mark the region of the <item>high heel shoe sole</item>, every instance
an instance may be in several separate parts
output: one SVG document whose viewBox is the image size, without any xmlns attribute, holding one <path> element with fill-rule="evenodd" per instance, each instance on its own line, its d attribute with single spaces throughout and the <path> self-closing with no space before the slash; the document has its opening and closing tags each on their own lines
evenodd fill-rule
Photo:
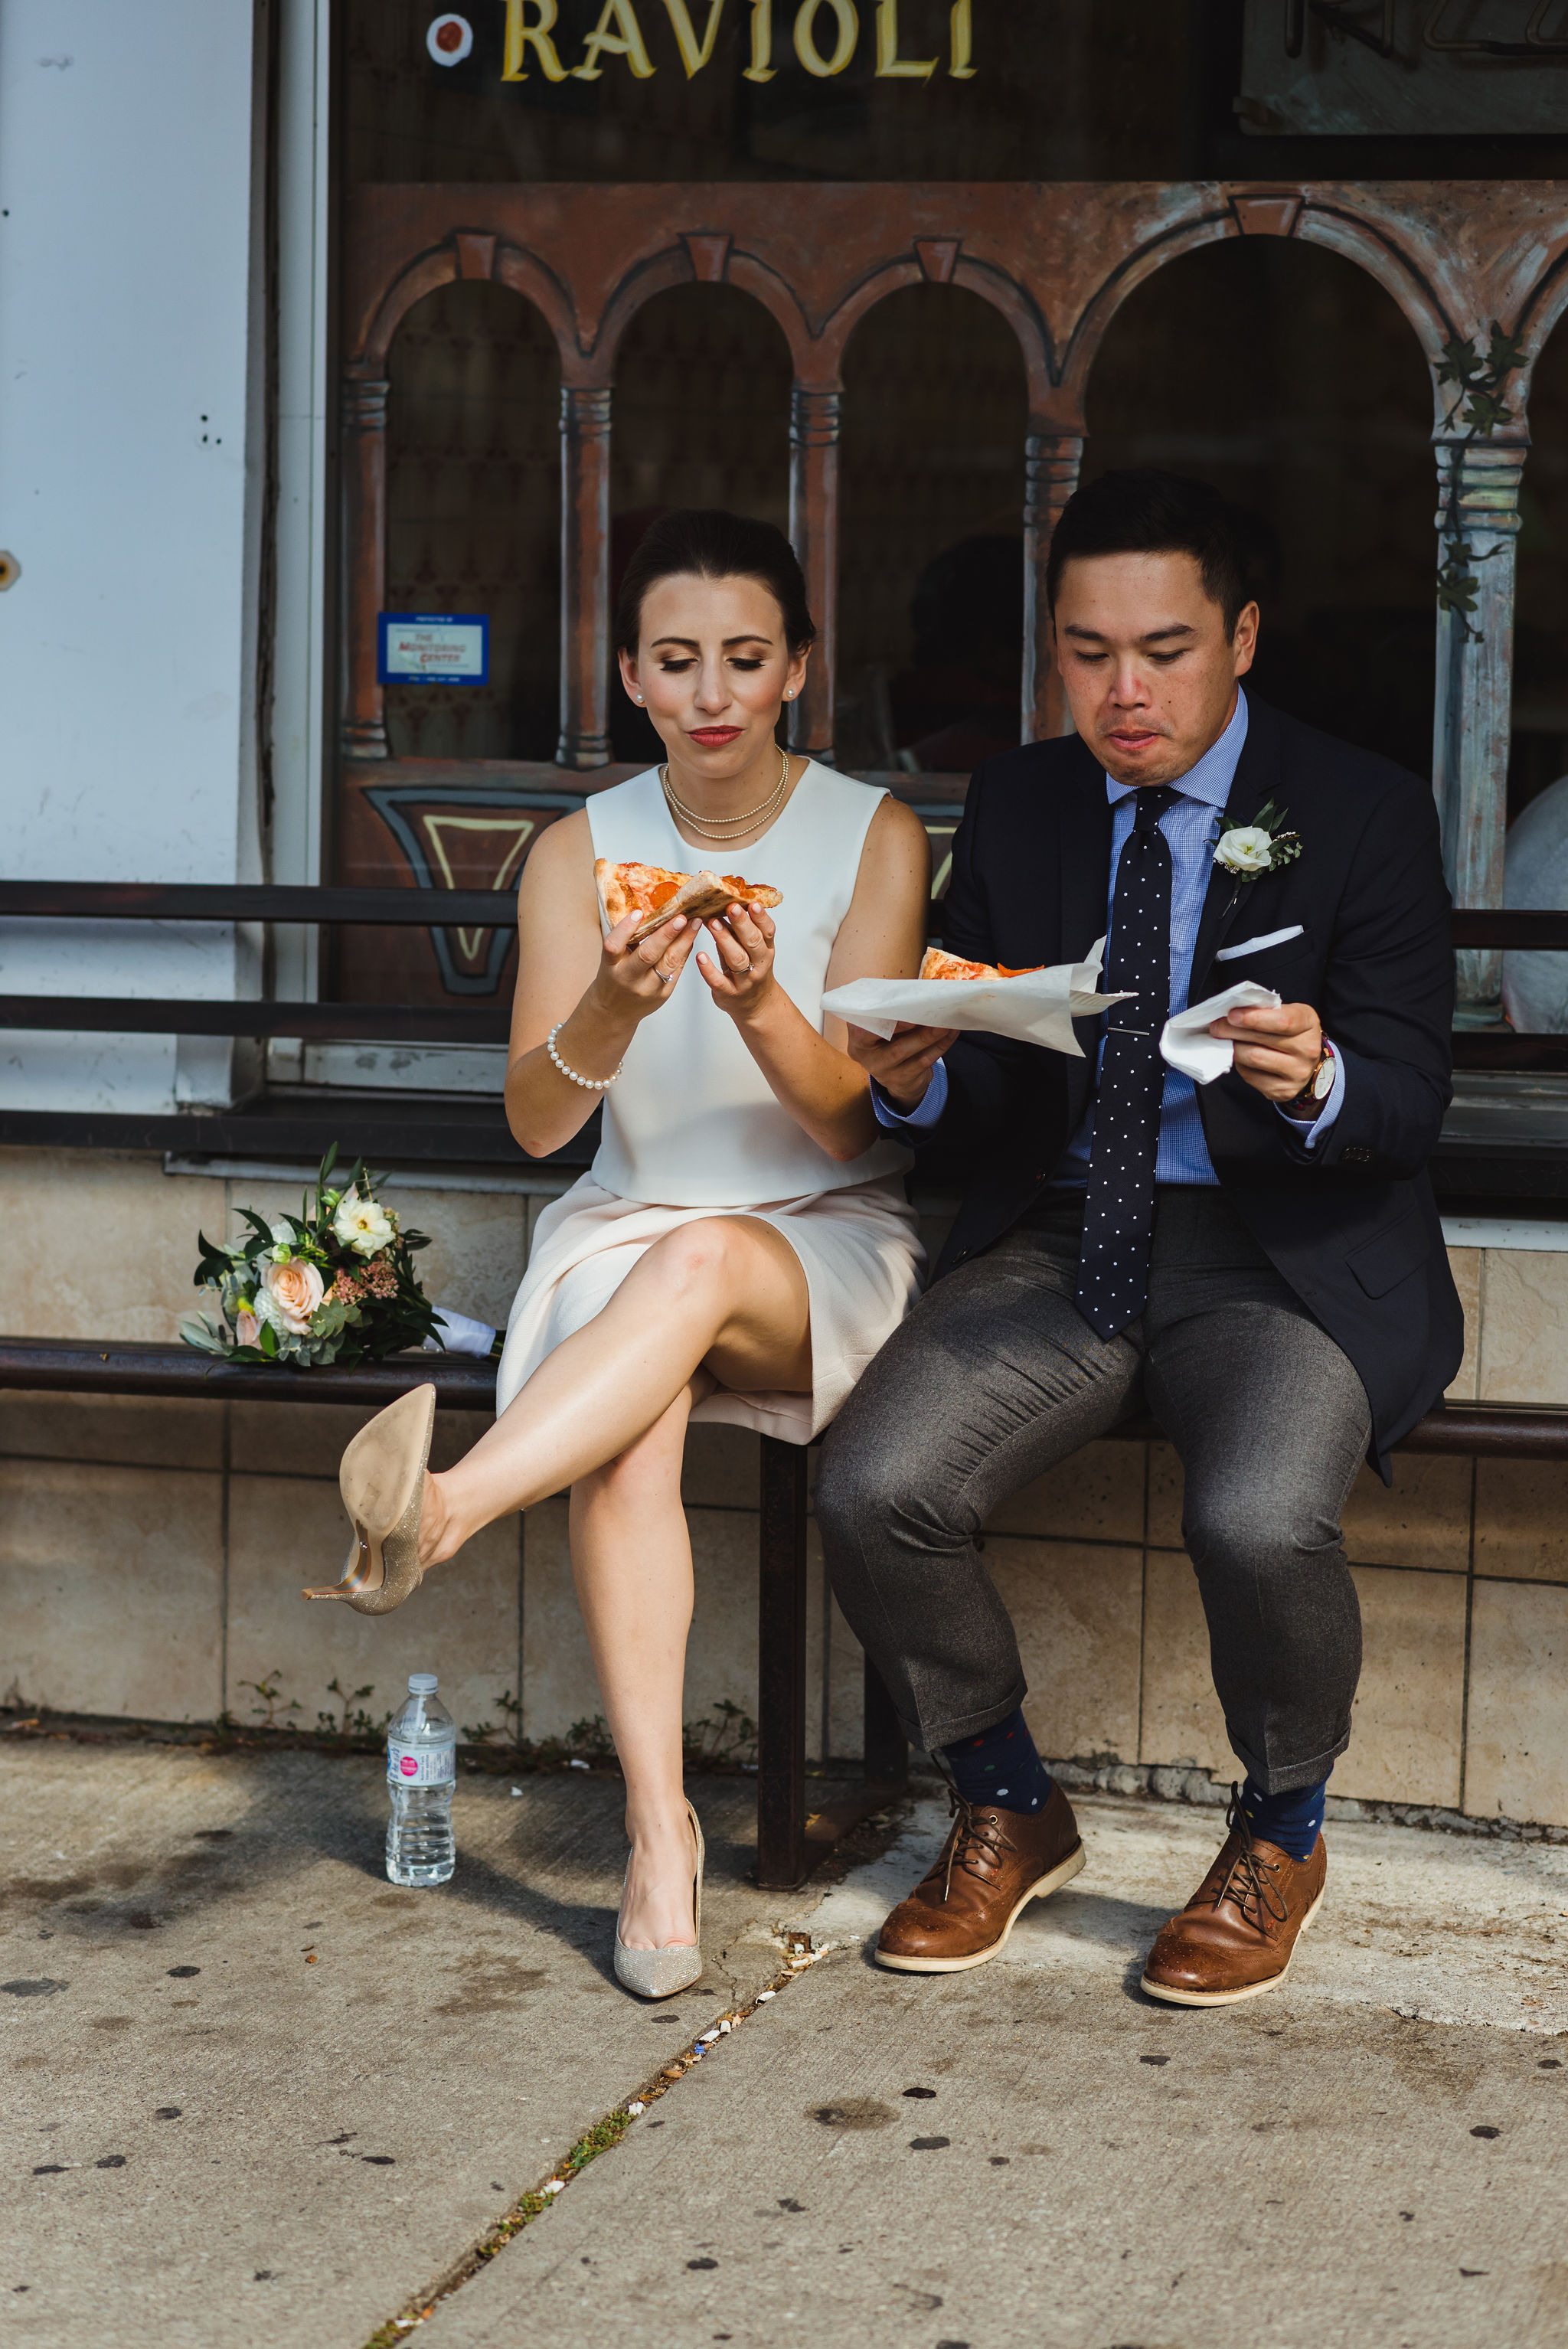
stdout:
<svg viewBox="0 0 1568 2349">
<path fill-rule="evenodd" d="M 384 1614 L 402 1604 L 421 1581 L 418 1541 L 426 1468 L 433 1431 L 436 1388 L 428 1383 L 409 1392 L 377 1415 L 349 1444 L 340 1465 L 340 1492 L 356 1533 L 341 1581 L 335 1585 L 305 1588 L 301 1595 L 307 1599 L 342 1599 L 364 1614 Z"/>
<path fill-rule="evenodd" d="M 617 1918 L 614 1953 L 614 1971 L 622 1985 L 648 2001 L 668 1998 L 694 1986 L 705 1971 L 701 1947 L 701 1901 L 706 1853 L 700 1823 L 688 1799 L 686 1808 L 696 1841 L 696 1859 L 694 1881 L 694 1922 L 696 1938 L 696 1947 L 678 1944 L 646 1950 L 628 1948 L 621 1940 Z"/>
</svg>

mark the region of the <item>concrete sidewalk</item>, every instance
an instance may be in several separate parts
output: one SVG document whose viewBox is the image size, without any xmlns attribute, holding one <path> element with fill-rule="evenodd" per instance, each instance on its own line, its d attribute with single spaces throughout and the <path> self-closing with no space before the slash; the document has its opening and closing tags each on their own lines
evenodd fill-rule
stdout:
<svg viewBox="0 0 1568 2349">
<path fill-rule="evenodd" d="M 359 2349 L 450 2273 L 501 2212 L 720 2012 L 779 1973 L 783 1928 L 806 1922 L 827 1953 L 634 2121 L 627 2137 L 407 2335 L 436 2349 L 577 2349 L 589 2333 L 665 2349 L 723 2341 L 771 2349 L 784 2337 L 891 2349 L 1315 2349 L 1568 2342 L 1567 2132 L 1568 1850 L 1357 1824 L 1332 1829 L 1330 1897 L 1284 1992 L 1215 2014 L 1152 2008 L 1135 1991 L 1143 1944 L 1212 1857 L 1216 1814 L 1098 1796 L 1079 1803 L 1091 1864 L 1066 1894 L 1027 1913 L 1002 1961 L 926 1982 L 875 1970 L 863 1944 L 940 1839 L 944 1811 L 919 1802 L 892 1849 L 823 1895 L 767 1896 L 747 1885 L 751 1788 L 741 1781 L 696 1782 L 710 1853 L 706 1982 L 668 2007 L 642 2007 L 614 1988 L 606 1954 L 622 1858 L 617 1782 L 583 1775 L 462 1782 L 459 1876 L 440 1894 L 399 1893 L 379 1874 L 383 1792 L 373 1760 L 48 1744 L 5 1750 L 7 1816 L 34 1847 L 14 1858 L 0 1971 L 12 2087 L 5 2124 L 14 2244 L 0 2279 L 0 2337 L 57 2349 L 221 2349 L 262 2338 L 281 2349 Z"/>
<path fill-rule="evenodd" d="M 694 1783 L 709 1850 L 705 1982 L 688 1997 L 650 2008 L 621 1992 L 609 1969 L 610 1939 L 624 1857 L 619 1778 L 583 1774 L 459 1780 L 459 1873 L 439 1891 L 398 1890 L 384 1878 L 384 1765 L 370 1757 L 10 1741 L 3 1754 L 8 1875 L 0 1947 L 0 2020 L 9 2085 L 1 2131 L 9 2181 L 0 2340 L 72 2349 L 212 2349 L 264 2338 L 275 2349 L 357 2349 L 375 2328 L 432 2284 L 609 2109 L 617 2106 L 717 2013 L 779 1972 L 773 1898 L 744 1881 L 754 1843 L 752 1785 L 719 1777 Z"/>
<path fill-rule="evenodd" d="M 653 2349 L 721 2341 L 766 2349 L 786 2338 L 913 2349 L 1467 2349 L 1481 2339 L 1555 2345 L 1568 2339 L 1568 2131 L 1564 2118 L 1568 1851 L 1352 1824 L 1333 1830 L 1330 1898 L 1284 1992 L 1217 2013 L 1156 2007 L 1136 1991 L 1143 1947 L 1213 1856 L 1216 1814 L 1100 1798 L 1079 1805 L 1090 1864 L 1068 1891 L 1029 1911 L 1002 1960 L 968 1974 L 913 1981 L 871 1965 L 862 1940 L 935 1847 L 946 1814 L 923 1804 L 897 1849 L 826 1897 L 811 1920 L 830 1954 L 754 2029 L 686 2079 L 535 2227 L 419 2329 L 432 2349 L 568 2349 L 592 2329 Z"/>
</svg>

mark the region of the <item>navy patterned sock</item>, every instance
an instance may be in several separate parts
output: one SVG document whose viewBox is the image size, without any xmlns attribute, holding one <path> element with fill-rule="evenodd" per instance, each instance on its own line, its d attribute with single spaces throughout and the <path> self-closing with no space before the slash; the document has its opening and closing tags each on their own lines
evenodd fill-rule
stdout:
<svg viewBox="0 0 1568 2349">
<path fill-rule="evenodd" d="M 1296 1861 L 1306 1861 L 1315 1847 L 1325 1816 L 1327 1780 L 1273 1795 L 1264 1793 L 1248 1775 L 1243 1784 L 1241 1800 L 1254 1836 L 1276 1845 Z"/>
<path fill-rule="evenodd" d="M 963 1739 L 940 1749 L 959 1794 L 965 1800 L 1024 1813 L 1039 1813 L 1048 1797 L 1052 1783 L 1020 1710 L 978 1735 Z"/>
</svg>

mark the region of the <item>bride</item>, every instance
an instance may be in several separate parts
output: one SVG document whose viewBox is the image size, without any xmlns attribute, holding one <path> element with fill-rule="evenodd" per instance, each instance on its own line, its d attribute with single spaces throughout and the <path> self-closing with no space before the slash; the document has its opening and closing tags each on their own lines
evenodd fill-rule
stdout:
<svg viewBox="0 0 1568 2349">
<path fill-rule="evenodd" d="M 917 1295 L 923 1259 L 900 1176 L 908 1156 L 882 1134 L 841 1024 L 820 1010 L 824 990 L 861 976 L 913 976 L 926 933 L 930 852 L 919 819 L 890 796 L 778 748 L 779 712 L 800 691 L 815 632 L 797 558 L 776 528 L 717 511 L 673 512 L 651 527 L 629 565 L 615 623 L 622 678 L 665 745 L 666 764 L 603 792 L 545 833 L 526 864 L 519 895 L 520 957 L 506 1098 L 511 1131 L 531 1157 L 558 1151 L 603 1102 L 603 1138 L 590 1172 L 542 1215 L 500 1364 L 497 1423 L 450 1471 L 425 1472 L 435 1391 L 422 1387 L 378 1415 L 345 1454 L 340 1483 L 357 1540 L 339 1594 L 366 1611 L 385 1612 L 488 1523 L 568 1487 L 573 1577 L 625 1785 L 630 1856 L 614 1941 L 618 1978 L 644 1996 L 670 1996 L 700 1977 L 701 1835 L 682 1787 L 683 1677 L 694 1582 L 679 1479 L 688 1420 L 725 1421 L 803 1443 L 829 1422 Z M 690 871 L 713 867 L 782 892 L 775 916 L 746 901 L 705 922 L 675 919 L 635 944 L 636 913 L 603 934 L 594 859 Z"/>
</svg>

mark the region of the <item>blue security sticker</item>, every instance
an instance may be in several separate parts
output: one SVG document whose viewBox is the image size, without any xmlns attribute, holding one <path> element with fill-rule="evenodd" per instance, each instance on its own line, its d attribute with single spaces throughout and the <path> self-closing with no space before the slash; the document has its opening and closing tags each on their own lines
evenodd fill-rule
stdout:
<svg viewBox="0 0 1568 2349">
<path fill-rule="evenodd" d="M 429 615 L 381 613 L 378 622 L 378 678 L 381 683 L 445 683 L 469 686 L 485 685 L 489 670 L 489 617 L 484 615 Z"/>
</svg>

